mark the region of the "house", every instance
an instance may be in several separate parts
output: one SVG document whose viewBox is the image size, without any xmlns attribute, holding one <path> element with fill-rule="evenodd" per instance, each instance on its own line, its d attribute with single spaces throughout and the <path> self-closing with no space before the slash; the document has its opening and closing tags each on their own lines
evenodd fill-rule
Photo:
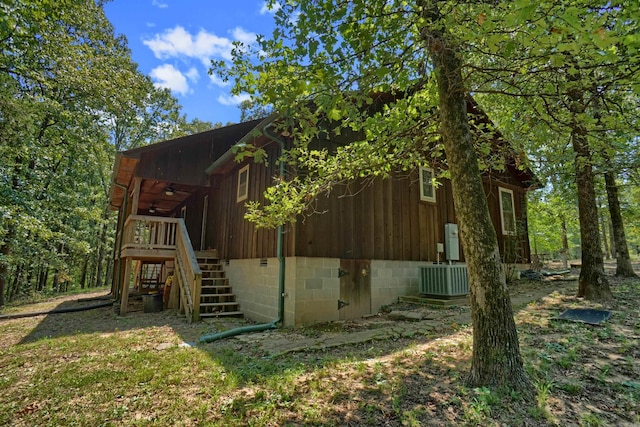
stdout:
<svg viewBox="0 0 640 427">
<path fill-rule="evenodd" d="M 168 307 L 181 307 L 191 321 L 207 316 L 242 315 L 259 322 L 282 318 L 286 326 L 353 318 L 377 312 L 384 305 L 396 302 L 399 296 L 439 292 L 430 282 L 448 281 L 461 271 L 464 278 L 464 248 L 457 242 L 457 229 L 450 182 L 444 178 L 439 186 L 434 186 L 434 171 L 426 167 L 385 179 L 375 179 L 363 187 L 356 181 L 317 199 L 317 214 L 275 229 L 259 229 L 244 218 L 246 201 L 263 199 L 263 192 L 281 172 L 277 162 L 283 140 L 270 129 L 271 118 L 255 120 L 118 153 L 114 166 L 110 205 L 119 211 L 114 288 L 121 297 L 121 312 L 126 312 L 129 292 L 145 293 L 162 288 L 167 276 L 174 276 L 173 286 L 165 291 Z M 510 263 L 529 263 L 530 255 L 527 228 L 526 193 L 536 181 L 531 171 L 517 168 L 514 160 L 508 160 L 504 171 L 484 174 L 484 188 L 503 260 Z M 233 146 L 249 142 L 261 146 L 268 154 L 268 163 L 254 163 L 251 158 L 236 163 Z M 467 291 L 447 288 L 444 294 L 459 294 Z"/>
</svg>

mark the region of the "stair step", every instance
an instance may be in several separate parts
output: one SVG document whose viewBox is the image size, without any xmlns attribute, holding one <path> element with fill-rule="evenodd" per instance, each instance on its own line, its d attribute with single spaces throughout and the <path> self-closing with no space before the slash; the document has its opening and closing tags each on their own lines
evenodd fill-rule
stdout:
<svg viewBox="0 0 640 427">
<path fill-rule="evenodd" d="M 227 273 L 223 270 L 205 270 L 201 269 L 202 277 L 225 277 Z"/>
<path fill-rule="evenodd" d="M 228 278 L 224 277 L 202 277 L 202 286 L 206 286 L 213 283 L 214 284 L 227 284 L 228 282 Z"/>
<path fill-rule="evenodd" d="M 227 302 L 207 303 L 202 303 L 201 301 L 200 306 L 201 307 L 215 307 L 232 306 L 236 306 L 239 304 L 236 302 Z"/>
<path fill-rule="evenodd" d="M 203 284 L 206 284 L 211 282 L 215 279 L 219 280 L 224 279 L 228 279 L 223 275 L 219 276 L 215 276 L 211 277 L 212 276 L 207 276 L 203 275 L 202 278 Z"/>
<path fill-rule="evenodd" d="M 199 267 L 201 271 L 205 272 L 206 271 L 218 272 L 219 271 L 224 271 L 223 268 L 222 264 L 202 263 L 198 263 Z"/>
<path fill-rule="evenodd" d="M 231 311 L 229 312 L 224 312 L 204 313 L 200 313 L 200 318 L 207 317 L 212 317 L 233 316 L 243 316 L 243 313 L 240 311 Z"/>
<path fill-rule="evenodd" d="M 236 297 L 234 293 L 221 293 L 217 294 L 213 293 L 211 294 L 201 294 L 201 301 L 202 299 L 211 298 L 232 297 Z M 228 301 L 231 302 L 235 302 L 233 301 Z"/>
<path fill-rule="evenodd" d="M 231 289 L 231 286 L 229 285 L 203 285 L 202 284 L 201 289 L 216 290 L 227 289 Z"/>
</svg>

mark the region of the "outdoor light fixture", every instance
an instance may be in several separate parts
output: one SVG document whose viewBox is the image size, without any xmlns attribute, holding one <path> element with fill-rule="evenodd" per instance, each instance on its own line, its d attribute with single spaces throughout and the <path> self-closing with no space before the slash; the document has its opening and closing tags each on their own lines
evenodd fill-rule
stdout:
<svg viewBox="0 0 640 427">
<path fill-rule="evenodd" d="M 152 202 L 152 204 L 148 210 L 148 212 L 153 214 L 154 213 L 156 212 L 156 209 L 154 204 Z"/>
<path fill-rule="evenodd" d="M 165 193 L 168 196 L 173 196 L 175 191 L 171 184 L 166 188 Z"/>
</svg>

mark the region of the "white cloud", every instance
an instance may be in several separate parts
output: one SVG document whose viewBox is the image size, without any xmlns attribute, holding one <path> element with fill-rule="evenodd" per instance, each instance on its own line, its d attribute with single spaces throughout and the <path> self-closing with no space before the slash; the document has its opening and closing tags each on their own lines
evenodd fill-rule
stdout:
<svg viewBox="0 0 640 427">
<path fill-rule="evenodd" d="M 165 2 L 160 1 L 162 0 L 152 0 L 152 5 L 159 8 L 168 8 L 168 4 Z"/>
<path fill-rule="evenodd" d="M 231 59 L 232 40 L 225 37 L 219 37 L 202 29 L 197 34 L 192 35 L 179 25 L 174 28 L 170 29 L 161 34 L 156 34 L 152 39 L 144 40 L 142 42 L 152 50 L 156 58 L 161 59 L 165 59 L 175 57 L 185 57 L 198 59 L 207 64 L 212 57 L 221 57 L 227 59 Z"/>
<path fill-rule="evenodd" d="M 174 92 L 185 95 L 191 91 L 186 77 L 191 74 L 190 80 L 192 80 L 193 74 L 192 72 L 193 68 L 187 72 L 187 76 L 170 64 L 163 64 L 151 70 L 150 75 L 153 80 L 156 87 L 167 88 Z"/>
<path fill-rule="evenodd" d="M 266 1 L 262 6 L 260 10 L 260 14 L 263 15 L 268 13 L 270 14 L 274 14 L 281 8 L 281 4 L 279 2 L 275 2 L 271 7 L 272 8 L 268 8 Z"/>
<path fill-rule="evenodd" d="M 236 27 L 231 31 L 232 37 L 236 40 L 248 45 L 256 42 L 257 37 L 256 33 L 246 31 L 240 27 Z"/>
<path fill-rule="evenodd" d="M 196 68 L 192 67 L 185 73 L 185 75 L 190 81 L 197 82 L 199 79 L 199 73 Z"/>
<path fill-rule="evenodd" d="M 250 95 L 246 94 L 243 94 L 239 95 L 221 95 L 217 98 L 218 102 L 224 105 L 229 106 L 233 106 L 238 105 L 242 102 L 250 99 Z"/>
<path fill-rule="evenodd" d="M 230 83 L 224 81 L 215 74 L 211 74 L 209 75 L 210 81 L 211 83 L 217 86 L 221 87 L 225 87 L 229 85 Z"/>
</svg>

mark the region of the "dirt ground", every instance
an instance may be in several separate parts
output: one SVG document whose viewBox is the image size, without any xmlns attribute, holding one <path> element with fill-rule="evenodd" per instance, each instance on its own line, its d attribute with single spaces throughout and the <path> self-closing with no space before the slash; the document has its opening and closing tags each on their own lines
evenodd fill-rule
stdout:
<svg viewBox="0 0 640 427">
<path fill-rule="evenodd" d="M 333 397 L 329 401 L 309 402 L 310 406 L 319 405 L 340 425 L 556 425 L 561 426 L 640 425 L 640 280 L 624 281 L 612 277 L 612 265 L 608 264 L 607 269 L 616 300 L 606 304 L 591 303 L 575 297 L 577 289 L 577 270 L 566 276 L 550 277 L 540 281 L 519 280 L 509 286 L 525 364 L 537 390 L 538 412 L 522 409 L 516 399 L 512 403 L 496 402 L 485 389 L 465 389 L 462 374 L 469 369 L 471 348 L 470 308 L 464 304 L 441 308 L 402 303 L 390 305 L 384 311 L 363 319 L 328 323 L 295 329 L 280 329 L 242 335 L 198 346 L 214 353 L 229 349 L 246 356 L 272 360 L 285 356 L 312 365 L 327 357 L 365 360 L 331 374 L 310 373 L 300 378 L 298 387 L 302 390 L 320 382 Z M 141 328 L 153 328 L 156 339 L 147 343 L 159 349 L 196 342 L 201 335 L 248 325 L 243 319 L 209 319 L 189 325 L 175 310 L 156 313 L 134 312 L 118 317 L 111 308 L 102 308 L 80 314 L 39 316 L 21 320 L 33 325 L 27 337 L 4 327 L 0 349 L 41 338 L 92 332 L 134 334 Z M 557 316 L 566 308 L 585 307 L 611 310 L 613 316 L 603 327 L 556 321 Z M 78 295 L 29 306 L 29 311 L 96 303 L 89 301 L 77 303 Z M 247 387 L 228 397 L 230 401 L 249 403 L 257 391 Z M 407 314 L 411 320 L 391 320 L 390 312 Z M 283 414 L 297 426 L 300 413 Z M 394 398 L 400 392 L 402 399 Z"/>
</svg>

